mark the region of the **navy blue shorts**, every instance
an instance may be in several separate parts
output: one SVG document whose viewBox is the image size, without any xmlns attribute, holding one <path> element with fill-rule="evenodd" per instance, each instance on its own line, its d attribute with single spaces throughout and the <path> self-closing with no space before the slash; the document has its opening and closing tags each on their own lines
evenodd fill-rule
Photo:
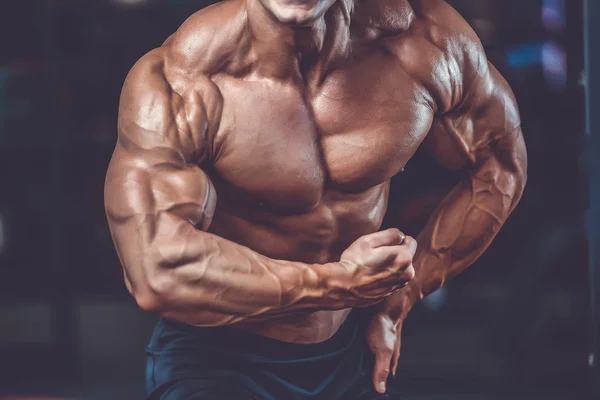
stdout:
<svg viewBox="0 0 600 400">
<path fill-rule="evenodd" d="M 371 380 L 373 359 L 365 339 L 365 318 L 359 311 L 353 311 L 333 337 L 321 343 L 313 344 L 296 344 L 284 342 L 228 327 L 201 328 L 162 318 L 158 322 L 147 349 L 146 386 L 149 400 L 342 400 L 401 399 L 391 386 L 385 396 L 378 395 L 373 389 Z"/>
</svg>

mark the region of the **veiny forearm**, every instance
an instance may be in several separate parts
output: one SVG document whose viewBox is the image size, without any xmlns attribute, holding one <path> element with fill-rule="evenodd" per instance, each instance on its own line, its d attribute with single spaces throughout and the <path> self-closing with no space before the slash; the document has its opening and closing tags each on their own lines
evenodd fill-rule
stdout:
<svg viewBox="0 0 600 400">
<path fill-rule="evenodd" d="M 451 10 L 435 7 L 436 13 L 442 11 L 435 19 L 435 25 L 447 23 L 448 35 L 432 35 L 431 39 L 445 54 L 445 60 L 452 60 L 448 66 L 448 74 L 430 83 L 438 89 L 435 97 L 437 110 L 424 146 L 441 165 L 450 170 L 466 172 L 466 176 L 444 199 L 417 238 L 419 245 L 414 261 L 416 276 L 408 285 L 385 301 L 382 307 L 394 317 L 403 319 L 416 301 L 439 288 L 448 280 L 472 264 L 488 247 L 519 201 L 526 183 L 527 171 L 527 157 L 516 99 L 508 84 L 495 67 L 487 61 L 481 42 L 466 22 Z M 462 33 L 455 36 L 457 29 Z"/>
<path fill-rule="evenodd" d="M 415 256 L 414 263 L 416 274 L 415 279 L 397 293 L 386 300 L 383 305 L 384 309 L 396 318 L 404 318 L 413 304 L 444 285 L 445 282 L 458 274 L 473 263 L 488 247 L 517 204 L 522 194 L 526 179 L 523 169 L 510 171 L 502 167 L 496 158 L 490 158 L 483 166 L 471 172 L 447 195 L 418 236 L 419 247 Z"/>
<path fill-rule="evenodd" d="M 156 311 L 163 315 L 195 325 L 210 326 L 230 324 L 242 321 L 252 317 L 270 318 L 302 310 L 313 310 L 346 308 L 344 303 L 326 295 L 326 281 L 327 275 L 344 266 L 335 264 L 315 265 L 272 259 L 261 255 L 246 247 L 209 233 L 197 230 L 191 224 L 174 216 L 163 216 L 170 221 L 158 221 L 153 240 L 148 242 L 143 260 L 132 258 L 124 262 L 125 268 L 138 276 L 136 280 L 137 286 L 134 295 L 143 308 Z M 134 223 L 138 230 L 142 224 Z"/>
</svg>

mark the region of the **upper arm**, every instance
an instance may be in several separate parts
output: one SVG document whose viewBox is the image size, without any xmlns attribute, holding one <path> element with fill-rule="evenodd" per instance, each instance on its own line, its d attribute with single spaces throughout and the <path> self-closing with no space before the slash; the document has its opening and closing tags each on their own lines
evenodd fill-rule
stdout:
<svg viewBox="0 0 600 400">
<path fill-rule="evenodd" d="M 209 178 L 199 166 L 208 155 L 206 108 L 201 98 L 195 92 L 179 94 L 174 91 L 165 76 L 164 58 L 160 49 L 143 57 L 134 67 L 128 76 L 124 85 L 119 108 L 118 141 L 108 169 L 105 186 L 105 206 L 111 231 L 121 260 L 128 274 L 134 275 L 143 273 L 136 266 L 152 254 L 151 245 L 158 241 L 195 228 L 208 229 L 215 208 L 216 196 Z M 132 284 L 137 280 L 131 277 Z"/>
<path fill-rule="evenodd" d="M 441 164 L 450 169 L 476 169 L 485 164 L 525 177 L 527 165 L 525 146 L 521 130 L 520 118 L 517 103 L 513 93 L 507 82 L 487 59 L 482 45 L 472 29 L 456 11 L 446 4 L 431 0 L 429 3 L 440 5 L 429 10 L 436 33 L 431 38 L 441 50 L 447 70 L 446 79 L 440 84 L 445 87 L 437 92 L 445 94 L 436 100 L 438 105 L 431 130 L 424 144 L 428 150 Z"/>
</svg>

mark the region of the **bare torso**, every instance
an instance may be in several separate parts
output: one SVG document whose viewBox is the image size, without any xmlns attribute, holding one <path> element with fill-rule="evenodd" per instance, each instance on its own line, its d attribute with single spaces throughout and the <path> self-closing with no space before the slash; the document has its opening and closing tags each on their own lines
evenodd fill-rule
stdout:
<svg viewBox="0 0 600 400">
<path fill-rule="evenodd" d="M 351 35 L 342 55 L 334 55 L 336 47 L 325 40 L 323 53 L 304 71 L 301 63 L 289 73 L 267 74 L 254 67 L 252 42 L 243 27 L 246 1 L 233 0 L 204 11 L 183 25 L 186 33 L 177 33 L 169 40 L 181 47 L 185 41 L 176 35 L 189 35 L 205 19 L 220 18 L 229 37 L 212 39 L 227 52 L 227 64 L 210 73 L 203 72 L 196 77 L 190 72 L 185 82 L 173 85 L 180 94 L 197 85 L 204 96 L 218 98 L 220 121 L 210 121 L 216 126 L 210 139 L 211 150 L 202 167 L 210 177 L 217 193 L 216 209 L 209 232 L 246 246 L 270 258 L 313 263 L 322 263 L 338 260 L 342 252 L 358 237 L 379 230 L 386 212 L 390 178 L 400 172 L 425 138 L 431 125 L 436 107 L 432 88 L 419 75 L 435 76 L 436 48 L 424 38 L 428 22 L 420 20 L 407 2 L 395 1 L 393 10 L 383 6 L 392 2 L 357 2 L 359 20 L 349 20 Z M 333 335 L 348 315 L 349 309 L 289 315 L 275 320 L 239 323 L 235 327 L 280 340 L 301 343 L 321 342 Z M 416 50 L 431 57 L 415 63 Z M 329 14 L 342 13 L 335 4 Z"/>
</svg>

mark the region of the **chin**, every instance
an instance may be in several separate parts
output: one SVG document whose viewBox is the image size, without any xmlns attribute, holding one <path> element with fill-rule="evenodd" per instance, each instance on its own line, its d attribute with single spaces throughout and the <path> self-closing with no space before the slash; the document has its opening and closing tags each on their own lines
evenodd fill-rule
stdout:
<svg viewBox="0 0 600 400">
<path fill-rule="evenodd" d="M 274 14 L 277 19 L 282 23 L 292 26 L 309 26 L 319 19 L 320 15 L 315 12 L 309 12 L 302 10 L 297 10 L 281 10 L 281 12 L 275 12 Z"/>
<path fill-rule="evenodd" d="M 292 2 L 281 2 L 279 1 L 271 2 L 271 12 L 280 22 L 292 26 L 309 26 L 319 19 L 336 0 L 292 0 Z"/>
</svg>

